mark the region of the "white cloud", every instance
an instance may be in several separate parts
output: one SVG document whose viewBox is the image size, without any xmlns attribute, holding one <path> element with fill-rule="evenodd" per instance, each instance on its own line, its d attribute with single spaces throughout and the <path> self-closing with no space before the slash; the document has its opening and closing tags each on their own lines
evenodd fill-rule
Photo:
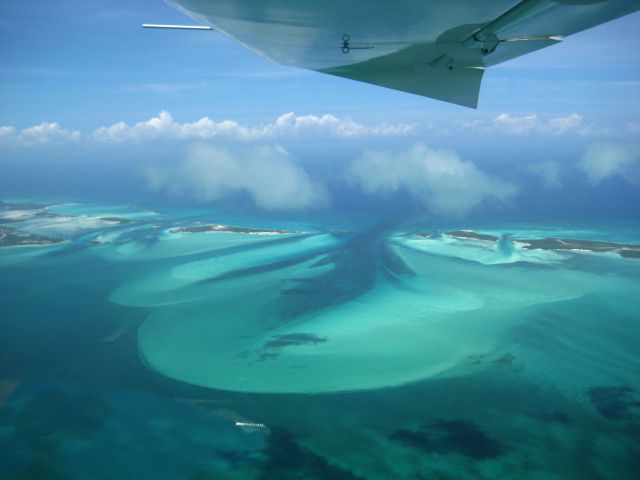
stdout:
<svg viewBox="0 0 640 480">
<path fill-rule="evenodd" d="M 562 184 L 560 176 L 560 165 L 556 162 L 548 161 L 528 165 L 526 169 L 528 172 L 538 177 L 541 181 L 544 187 L 549 190 L 558 190 L 562 188 Z"/>
<path fill-rule="evenodd" d="M 321 116 L 310 115 L 298 116 L 291 112 L 280 116 L 273 124 L 266 126 L 258 130 L 259 134 L 273 135 L 298 134 L 310 131 L 322 131 L 333 136 L 346 138 L 368 136 L 390 136 L 405 135 L 413 132 L 416 127 L 416 124 L 404 124 L 368 126 L 355 122 L 349 119 L 340 119 L 332 115 L 328 114 Z"/>
<path fill-rule="evenodd" d="M 547 130 L 552 133 L 557 134 L 563 134 L 569 131 L 573 130 L 582 124 L 583 118 L 582 116 L 575 113 L 573 113 L 568 116 L 564 117 L 555 117 L 548 120 L 546 124 L 542 128 Z"/>
<path fill-rule="evenodd" d="M 365 193 L 387 195 L 403 189 L 424 203 L 433 213 L 450 216 L 463 216 L 489 199 L 504 203 L 516 193 L 516 188 L 513 184 L 489 175 L 480 170 L 471 162 L 461 160 L 455 152 L 431 149 L 419 143 L 408 150 L 397 153 L 386 151 L 369 151 L 353 162 L 348 171 L 347 178 L 361 187 Z"/>
<path fill-rule="evenodd" d="M 12 126 L 0 126 L 0 143 L 1 143 L 12 141 L 16 139 L 17 133 L 16 128 Z"/>
<path fill-rule="evenodd" d="M 101 142 L 116 142 L 141 141 L 160 138 L 173 139 L 210 139 L 216 137 L 222 137 L 246 141 L 275 139 L 286 136 L 298 136 L 308 134 L 324 135 L 341 138 L 349 138 L 371 136 L 390 136 L 407 135 L 415 130 L 416 124 L 400 124 L 367 126 L 348 119 L 341 119 L 329 114 L 321 116 L 311 115 L 298 116 L 293 113 L 287 113 L 280 116 L 273 122 L 258 126 L 245 126 L 234 120 L 224 120 L 217 122 L 206 116 L 192 123 L 177 123 L 167 111 L 161 111 L 159 115 L 143 122 L 130 126 L 123 122 L 119 122 L 109 127 L 102 127 L 96 130 L 93 135 L 94 139 Z"/>
<path fill-rule="evenodd" d="M 20 141 L 27 144 L 37 144 L 57 142 L 76 141 L 80 139 L 80 133 L 79 131 L 63 129 L 57 122 L 50 123 L 45 122 L 35 126 L 21 130 L 19 136 Z"/>
<path fill-rule="evenodd" d="M 618 176 L 634 184 L 640 184 L 640 145 L 596 144 L 589 147 L 579 163 L 579 167 L 583 170 L 591 184 L 596 185 L 609 178 Z"/>
<path fill-rule="evenodd" d="M 44 144 L 72 142 L 79 140 L 81 136 L 79 131 L 63 129 L 57 122 L 50 123 L 44 122 L 38 125 L 23 129 L 18 131 L 14 126 L 6 126 L 0 127 L 0 144 L 18 145 L 27 146 Z"/>
<path fill-rule="evenodd" d="M 518 134 L 529 133 L 535 128 L 539 121 L 538 115 L 533 115 L 518 117 L 513 117 L 505 113 L 502 113 L 493 119 L 493 123 L 502 130 L 507 133 L 514 134 Z"/>
<path fill-rule="evenodd" d="M 258 207 L 267 210 L 299 210 L 323 206 L 327 203 L 328 197 L 324 189 L 313 181 L 302 168 L 297 165 L 294 158 L 283 148 L 276 146 L 245 147 L 233 149 L 223 149 L 204 145 L 200 145 L 191 149 L 188 158 L 179 165 L 170 167 L 151 167 L 145 172 L 151 188 L 168 191 L 174 194 L 191 196 L 201 200 L 215 200 L 241 192 L 249 194 Z"/>
<path fill-rule="evenodd" d="M 546 117 L 535 114 L 518 116 L 502 113 L 492 118 L 466 118 L 441 124 L 432 122 L 422 124 L 412 123 L 386 123 L 369 125 L 329 114 L 321 115 L 297 115 L 291 112 L 279 116 L 270 122 L 256 125 L 244 124 L 235 120 L 214 120 L 206 116 L 195 121 L 182 123 L 176 121 L 169 112 L 161 111 L 156 117 L 130 125 L 122 121 L 107 126 L 99 127 L 91 133 L 81 135 L 79 131 L 63 129 L 58 123 L 45 123 L 21 130 L 11 126 L 0 127 L 0 145 L 30 145 L 69 142 L 83 139 L 100 143 L 139 143 L 158 140 L 170 141 L 223 139 L 242 142 L 281 141 L 289 140 L 385 138 L 422 135 L 439 136 L 462 135 L 557 135 L 574 134 L 583 136 L 604 138 L 619 136 L 633 137 L 638 135 L 640 128 L 638 123 L 630 122 L 618 128 L 610 127 L 604 128 L 591 123 L 585 124 L 583 117 L 575 112 L 566 116 Z M 152 90 L 191 88 L 191 84 L 177 85 L 149 84 L 130 88 Z"/>
<path fill-rule="evenodd" d="M 575 130 L 583 123 L 583 117 L 575 113 L 562 117 L 542 118 L 535 114 L 524 116 L 512 116 L 506 113 L 502 113 L 493 119 L 493 125 L 497 130 L 507 134 L 519 135 L 528 134 L 536 132 L 557 135 L 561 135 Z"/>
</svg>

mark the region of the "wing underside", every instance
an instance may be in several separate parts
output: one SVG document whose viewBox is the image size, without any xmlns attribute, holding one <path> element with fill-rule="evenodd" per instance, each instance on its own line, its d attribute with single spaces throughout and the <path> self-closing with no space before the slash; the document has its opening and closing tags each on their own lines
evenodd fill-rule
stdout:
<svg viewBox="0 0 640 480">
<path fill-rule="evenodd" d="M 633 12 L 640 9 L 640 0 L 447 0 L 347 0 L 200 0 L 168 0 L 187 14 L 209 25 L 274 62 L 309 69 L 476 108 L 484 69 L 491 66 L 562 41 L 564 37 Z"/>
</svg>

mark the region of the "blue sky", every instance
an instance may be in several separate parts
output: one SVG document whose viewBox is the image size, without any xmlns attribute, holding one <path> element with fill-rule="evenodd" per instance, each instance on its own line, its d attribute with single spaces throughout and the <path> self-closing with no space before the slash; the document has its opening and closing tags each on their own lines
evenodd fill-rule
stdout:
<svg viewBox="0 0 640 480">
<path fill-rule="evenodd" d="M 299 198 L 312 191 L 308 205 L 335 205 L 341 190 L 352 190 L 369 198 L 408 197 L 427 210 L 443 215 L 464 215 L 482 205 L 505 204 L 512 211 L 534 198 L 604 198 L 608 208 L 619 208 L 639 200 L 640 76 L 640 12 L 567 38 L 565 42 L 489 69 L 483 83 L 478 111 L 383 88 L 273 64 L 215 32 L 144 30 L 141 23 L 194 23 L 162 0 L 119 1 L 65 0 L 54 2 L 1 0 L 0 9 L 0 99 L 0 187 L 8 192 L 44 189 L 51 172 L 75 172 L 74 186 L 95 182 L 99 171 L 121 184 L 136 184 L 141 177 L 150 190 L 178 198 L 198 189 L 197 201 L 214 202 L 240 191 L 259 207 L 280 208 L 272 199 L 258 201 L 260 188 L 241 179 L 260 172 L 260 165 L 248 165 L 245 156 L 266 155 L 280 176 L 291 176 L 290 195 Z M 468 191 L 471 184 L 477 191 L 461 206 L 433 207 L 457 196 L 456 188 Z M 222 179 L 208 171 L 209 159 L 227 157 L 228 176 Z M 459 176 L 449 190 L 438 192 L 443 180 L 438 164 Z M 378 172 L 357 172 L 362 158 L 379 157 Z M 376 187 L 375 175 L 395 176 L 392 183 Z M 188 174 L 207 179 L 214 187 L 193 184 Z M 60 183 L 60 194 L 73 191 L 68 179 Z"/>
</svg>

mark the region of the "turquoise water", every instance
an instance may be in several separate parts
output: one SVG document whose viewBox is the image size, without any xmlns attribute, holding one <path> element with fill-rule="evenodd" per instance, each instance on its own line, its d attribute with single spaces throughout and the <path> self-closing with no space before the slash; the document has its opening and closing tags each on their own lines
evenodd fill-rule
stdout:
<svg viewBox="0 0 640 480">
<path fill-rule="evenodd" d="M 388 221 L 307 223 L 241 216 L 210 210 L 179 210 L 77 202 L 30 210 L 2 209 L 0 227 L 65 240 L 52 245 L 0 247 L 1 318 L 0 323 L 0 470 L 2 478 L 272 479 L 561 478 L 634 478 L 640 463 L 640 261 L 611 252 L 528 250 L 512 239 L 555 237 L 638 244 L 640 225 L 617 222 L 590 224 L 464 224 L 456 226 L 502 238 L 498 243 L 460 239 L 442 233 L 453 229 L 427 221 L 409 226 Z M 286 230 L 273 236 L 235 232 L 177 232 L 172 229 L 210 224 Z M 415 232 L 441 232 L 427 239 Z"/>
</svg>

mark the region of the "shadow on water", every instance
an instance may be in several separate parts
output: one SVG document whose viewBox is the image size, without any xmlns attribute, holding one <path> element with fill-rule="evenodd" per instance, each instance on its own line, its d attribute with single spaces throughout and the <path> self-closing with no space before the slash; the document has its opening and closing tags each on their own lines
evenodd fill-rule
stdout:
<svg viewBox="0 0 640 480">
<path fill-rule="evenodd" d="M 412 275 L 412 271 L 384 242 L 384 234 L 393 226 L 386 221 L 366 231 L 355 234 L 342 245 L 331 253 L 322 263 L 332 263 L 335 267 L 329 271 L 311 279 L 292 280 L 293 286 L 282 289 L 283 297 L 278 306 L 278 315 L 285 323 L 303 315 L 307 315 L 332 306 L 350 301 L 363 295 L 373 287 L 379 274 L 387 276 L 391 274 Z"/>
<path fill-rule="evenodd" d="M 280 324 L 287 323 L 301 316 L 311 314 L 323 309 L 358 298 L 373 287 L 380 273 L 393 282 L 397 275 L 414 275 L 413 271 L 385 244 L 384 235 L 393 225 L 389 222 L 383 222 L 371 228 L 352 235 L 337 247 L 324 248 L 283 260 L 233 271 L 197 282 L 204 285 L 274 271 L 303 263 L 325 255 L 310 268 L 334 265 L 331 270 L 310 278 L 286 278 L 282 280 L 280 290 L 282 297 L 278 302 L 276 309 Z M 247 245 L 207 253 L 206 258 L 262 248 L 265 245 Z M 310 235 L 286 238 L 268 242 L 268 246 L 298 241 Z"/>
<path fill-rule="evenodd" d="M 288 431 L 280 428 L 273 428 L 267 440 L 268 444 L 265 452 L 266 458 L 259 480 L 291 480 L 298 479 L 319 480 L 323 479 L 342 480 L 356 480 L 360 478 L 348 471 L 328 463 L 326 459 L 299 445 Z"/>
<path fill-rule="evenodd" d="M 217 472 L 200 471 L 191 476 L 189 480 L 218 480 L 238 478 L 251 478 L 257 480 L 363 480 L 365 479 L 341 467 L 330 464 L 327 459 L 300 445 L 288 430 L 281 428 L 273 428 L 267 438 L 267 444 L 261 461 L 252 462 L 248 467 L 237 469 L 226 477 Z"/>
</svg>

